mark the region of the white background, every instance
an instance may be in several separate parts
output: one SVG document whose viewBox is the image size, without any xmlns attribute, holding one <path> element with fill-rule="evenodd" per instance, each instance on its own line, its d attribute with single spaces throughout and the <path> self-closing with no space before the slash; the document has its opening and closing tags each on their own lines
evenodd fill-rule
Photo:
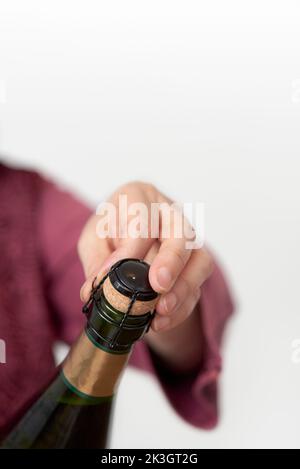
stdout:
<svg viewBox="0 0 300 469">
<path fill-rule="evenodd" d="M 0 151 L 12 160 L 45 171 L 92 203 L 97 203 L 122 182 L 140 178 L 154 182 L 169 195 L 181 201 L 203 201 L 206 205 L 206 235 L 228 272 L 238 304 L 237 314 L 226 334 L 225 369 L 221 385 L 221 420 L 217 429 L 210 432 L 200 431 L 186 424 L 173 413 L 155 381 L 146 374 L 128 370 L 121 386 L 112 443 L 114 447 L 213 447 L 299 447 L 300 395 L 300 364 L 292 361 L 292 342 L 300 337 L 299 263 L 300 205 L 299 173 L 300 169 L 300 7 L 298 1 L 152 1 L 28 1 L 2 0 L 0 11 Z M 138 401 L 139 411 L 131 410 Z"/>
</svg>

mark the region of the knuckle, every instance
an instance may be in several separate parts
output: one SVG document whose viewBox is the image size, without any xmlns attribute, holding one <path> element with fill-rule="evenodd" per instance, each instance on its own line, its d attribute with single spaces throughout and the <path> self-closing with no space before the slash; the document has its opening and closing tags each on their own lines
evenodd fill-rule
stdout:
<svg viewBox="0 0 300 469">
<path fill-rule="evenodd" d="M 141 180 L 141 183 L 142 187 L 143 187 L 150 192 L 157 192 L 158 190 L 154 183 L 148 182 L 142 182 Z"/>
<path fill-rule="evenodd" d="M 153 183 L 147 182 L 142 182 L 142 187 L 149 200 L 152 202 L 157 202 L 159 195 L 160 194 L 158 189 Z"/>
<path fill-rule="evenodd" d="M 120 186 L 120 189 L 124 189 L 137 188 L 137 187 L 146 191 L 158 191 L 153 183 L 141 180 L 132 180 L 130 181 L 129 181 Z"/>
</svg>

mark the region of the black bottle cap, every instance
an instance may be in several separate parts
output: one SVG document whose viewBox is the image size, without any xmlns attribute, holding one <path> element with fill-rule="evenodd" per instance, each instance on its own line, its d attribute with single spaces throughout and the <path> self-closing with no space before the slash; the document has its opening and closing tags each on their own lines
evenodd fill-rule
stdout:
<svg viewBox="0 0 300 469">
<path fill-rule="evenodd" d="M 145 261 L 137 259 L 123 259 L 114 265 L 109 273 L 109 278 L 112 285 L 116 290 L 125 296 L 132 298 L 134 294 L 137 294 L 136 299 L 142 301 L 149 301 L 155 299 L 159 294 L 152 289 L 149 280 L 149 272 L 150 266 Z"/>
</svg>

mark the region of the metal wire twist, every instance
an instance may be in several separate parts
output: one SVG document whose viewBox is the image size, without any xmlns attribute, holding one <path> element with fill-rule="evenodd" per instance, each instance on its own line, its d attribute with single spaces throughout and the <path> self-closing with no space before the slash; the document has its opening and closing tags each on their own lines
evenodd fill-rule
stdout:
<svg viewBox="0 0 300 469">
<path fill-rule="evenodd" d="M 97 286 L 94 286 L 97 279 L 97 277 L 95 277 L 92 284 L 92 288 L 90 297 L 88 301 L 83 305 L 82 311 L 86 316 L 90 309 L 92 303 L 95 299 L 95 295 L 102 287 L 105 281 L 108 277 L 110 273 L 114 271 L 118 266 L 118 262 L 109 272 L 105 274 Z M 123 324 L 124 324 L 135 302 L 138 298 L 139 292 L 135 291 L 132 296 L 127 310 L 119 324 L 118 330 L 114 337 L 113 336 L 109 343 L 109 347 L 112 348 L 114 347 L 119 336 L 121 332 Z M 155 314 L 155 310 L 151 313 L 151 317 L 148 324 L 147 328 L 145 332 L 147 333 L 149 329 Z"/>
</svg>

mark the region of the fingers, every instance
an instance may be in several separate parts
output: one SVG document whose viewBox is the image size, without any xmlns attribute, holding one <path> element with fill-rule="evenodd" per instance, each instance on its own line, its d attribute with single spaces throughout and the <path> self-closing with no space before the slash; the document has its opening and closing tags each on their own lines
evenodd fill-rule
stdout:
<svg viewBox="0 0 300 469">
<path fill-rule="evenodd" d="M 171 289 L 187 263 L 191 255 L 191 251 L 186 249 L 185 244 L 185 239 L 168 239 L 162 242 L 160 249 L 151 266 L 149 276 L 150 282 L 154 290 L 160 293 L 165 293 Z"/>
<path fill-rule="evenodd" d="M 184 215 L 180 207 L 176 205 L 172 206 L 166 201 L 161 206 L 160 237 L 161 245 L 159 251 L 152 264 L 150 270 L 149 278 L 152 286 L 158 293 L 165 293 L 171 289 L 185 267 L 191 256 L 192 250 L 186 248 L 186 243 L 195 237 L 194 230 Z"/>
<path fill-rule="evenodd" d="M 190 259 L 175 283 L 172 289 L 167 293 L 162 295 L 156 307 L 157 315 L 153 322 L 153 330 L 158 330 L 173 327 L 186 319 L 186 318 L 193 310 L 200 297 L 200 287 L 211 274 L 213 266 L 211 256 L 203 249 L 193 251 Z"/>
<path fill-rule="evenodd" d="M 121 235 L 115 239 L 110 237 L 103 238 L 99 234 L 99 226 L 97 227 L 99 216 L 95 215 L 90 219 L 82 233 L 78 246 L 78 250 L 83 266 L 86 277 L 86 281 L 81 290 L 81 297 L 83 301 L 88 301 L 93 283 L 98 284 L 103 275 L 118 261 L 125 258 L 133 258 L 144 259 L 151 264 L 149 275 L 149 279 L 153 289 L 163 295 L 158 304 L 158 316 L 167 315 L 176 311 L 183 315 L 185 310 L 182 305 L 186 304 L 190 309 L 192 302 L 191 298 L 196 298 L 200 286 L 207 276 L 209 262 L 203 249 L 195 251 L 186 248 L 186 242 L 191 240 L 189 227 L 191 228 L 180 210 L 175 212 L 174 219 L 167 209 L 167 213 L 162 210 L 160 224 L 159 239 L 149 237 L 127 237 L 123 239 Z M 151 187 L 146 190 L 143 185 L 131 184 L 122 189 L 128 195 L 129 201 L 143 201 L 148 207 L 151 201 L 158 201 L 170 208 L 171 201 Z M 184 230 L 179 237 L 176 232 L 178 219 L 181 223 Z M 165 235 L 164 228 L 168 229 L 169 235 Z M 140 221 L 146 220 L 145 215 Z M 131 218 L 128 222 L 131 227 Z M 131 215 L 135 215 L 135 210 Z"/>
<path fill-rule="evenodd" d="M 155 240 L 148 251 L 144 257 L 144 261 L 148 263 L 151 267 L 151 265 L 156 256 L 159 251 L 160 244 L 158 240 Z"/>
<path fill-rule="evenodd" d="M 122 259 L 129 258 L 134 258 L 143 259 L 149 249 L 149 243 L 145 243 L 145 239 L 126 239 L 126 242 L 112 252 L 110 250 L 106 245 L 103 244 L 97 248 L 102 248 L 102 252 L 100 256 L 96 256 L 90 264 L 88 271 L 88 276 L 84 284 L 81 289 L 80 296 L 83 301 L 88 301 L 93 285 L 98 285 L 100 281 L 103 277 L 115 263 Z"/>
<path fill-rule="evenodd" d="M 117 248 L 114 244 L 112 239 L 101 237 L 97 224 L 99 220 L 99 216 L 92 216 L 85 226 L 78 243 L 78 251 L 83 267 L 86 278 L 86 280 L 81 289 L 80 294 L 81 300 L 84 302 L 88 301 L 93 285 L 97 285 L 113 264 L 122 259 L 127 258 L 143 258 L 146 254 L 154 240 L 150 238 L 125 238 L 119 241 Z"/>
<path fill-rule="evenodd" d="M 201 294 L 200 287 L 193 294 L 186 297 L 184 301 L 170 314 L 166 315 L 156 315 L 152 324 L 152 329 L 157 332 L 162 331 L 168 330 L 173 328 L 184 322 L 190 315 L 193 311 L 199 301 Z"/>
<path fill-rule="evenodd" d="M 154 242 L 154 240 L 148 239 L 147 240 L 143 239 L 131 239 L 129 238 L 124 241 L 122 245 L 117 248 L 105 261 L 102 267 L 106 270 L 109 270 L 111 266 L 117 262 L 122 259 L 128 258 L 143 259 L 149 250 L 151 246 Z"/>
</svg>

